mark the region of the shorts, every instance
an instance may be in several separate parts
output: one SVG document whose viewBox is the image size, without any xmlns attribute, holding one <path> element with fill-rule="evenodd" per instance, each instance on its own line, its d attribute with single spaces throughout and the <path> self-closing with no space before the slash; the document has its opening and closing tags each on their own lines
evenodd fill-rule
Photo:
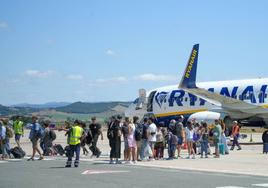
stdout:
<svg viewBox="0 0 268 188">
<path fill-rule="evenodd" d="M 32 148 L 36 147 L 37 145 L 38 139 L 36 138 L 32 138 L 31 140 L 32 144 Z"/>
<path fill-rule="evenodd" d="M 15 134 L 15 141 L 20 141 L 21 135 L 22 134 Z"/>
<path fill-rule="evenodd" d="M 182 145 L 183 141 L 183 138 L 180 136 L 176 137 L 178 138 L 178 145 Z"/>
</svg>

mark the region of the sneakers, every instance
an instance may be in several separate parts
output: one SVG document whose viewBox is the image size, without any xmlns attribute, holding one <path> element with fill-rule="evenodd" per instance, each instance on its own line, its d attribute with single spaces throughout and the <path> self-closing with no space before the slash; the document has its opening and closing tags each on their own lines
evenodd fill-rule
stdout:
<svg viewBox="0 0 268 188">
<path fill-rule="evenodd" d="M 112 160 L 110 160 L 109 164 L 116 164 L 116 161 Z"/>
<path fill-rule="evenodd" d="M 241 147 L 236 150 L 241 150 L 242 148 Z"/>
<path fill-rule="evenodd" d="M 65 165 L 65 168 L 70 168 L 72 166 L 70 165 Z"/>
</svg>

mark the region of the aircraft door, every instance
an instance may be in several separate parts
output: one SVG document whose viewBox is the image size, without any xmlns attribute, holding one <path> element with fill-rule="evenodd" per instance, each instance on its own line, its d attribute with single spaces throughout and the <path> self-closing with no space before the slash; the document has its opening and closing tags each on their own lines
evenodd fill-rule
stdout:
<svg viewBox="0 0 268 188">
<path fill-rule="evenodd" d="M 152 91 L 149 96 L 148 99 L 147 108 L 147 112 L 153 112 L 153 100 L 155 95 L 157 91 Z"/>
</svg>

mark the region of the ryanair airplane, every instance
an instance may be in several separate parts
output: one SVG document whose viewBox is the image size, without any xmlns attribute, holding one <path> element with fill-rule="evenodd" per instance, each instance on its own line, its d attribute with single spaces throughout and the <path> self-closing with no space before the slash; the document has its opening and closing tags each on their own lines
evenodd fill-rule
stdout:
<svg viewBox="0 0 268 188">
<path fill-rule="evenodd" d="M 146 93 L 144 89 L 140 89 L 140 95 L 128 108 L 125 112 L 125 115 L 129 117 L 137 116 L 141 118 L 147 115 L 154 116 L 158 122 L 163 121 L 167 123 L 172 119 L 177 119 L 179 115 L 183 115 L 187 119 L 195 119 L 198 121 L 204 121 L 211 122 L 217 119 L 223 119 L 227 127 L 231 127 L 234 120 L 239 120 L 241 123 L 259 126 L 268 125 L 268 107 L 267 90 L 268 78 L 264 79 L 235 80 L 227 81 L 204 82 L 196 83 L 196 78 L 199 44 L 195 44 L 191 52 L 190 57 L 179 86 L 175 85 L 154 89 Z"/>
</svg>

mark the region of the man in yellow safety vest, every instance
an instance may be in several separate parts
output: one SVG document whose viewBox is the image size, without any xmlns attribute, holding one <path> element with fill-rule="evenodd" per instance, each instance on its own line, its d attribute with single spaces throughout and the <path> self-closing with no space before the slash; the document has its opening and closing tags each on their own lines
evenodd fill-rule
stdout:
<svg viewBox="0 0 268 188">
<path fill-rule="evenodd" d="M 22 136 L 24 135 L 23 122 L 21 116 L 17 116 L 16 119 L 13 124 L 13 128 L 15 136 L 15 142 L 17 143 L 18 147 L 21 147 L 20 142 L 21 135 Z"/>
<path fill-rule="evenodd" d="M 84 123 L 83 122 L 79 120 L 75 120 L 74 125 L 71 129 L 70 127 L 70 133 L 69 144 L 70 150 L 68 153 L 68 159 L 65 167 L 71 167 L 72 161 L 72 157 L 74 156 L 74 152 L 76 154 L 76 158 L 74 164 L 75 167 L 78 167 L 79 165 L 80 150 L 81 142 L 81 138 L 84 137 L 84 131 L 82 127 Z"/>
</svg>

